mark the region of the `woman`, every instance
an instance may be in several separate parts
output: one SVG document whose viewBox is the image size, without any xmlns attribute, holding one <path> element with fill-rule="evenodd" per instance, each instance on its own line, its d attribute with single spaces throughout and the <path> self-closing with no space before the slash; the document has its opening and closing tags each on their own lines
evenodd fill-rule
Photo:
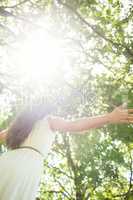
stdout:
<svg viewBox="0 0 133 200">
<path fill-rule="evenodd" d="M 7 130 L 2 131 L 0 134 L 0 140 L 6 141 L 7 147 L 11 149 L 0 156 L 0 200 L 35 200 L 40 180 L 43 170 L 43 160 L 47 155 L 53 142 L 55 135 L 55 131 L 58 131 L 78 133 L 82 134 L 83 132 L 92 128 L 97 128 L 102 126 L 106 124 L 127 123 L 133 123 L 133 109 L 125 109 L 121 106 L 117 107 L 111 112 L 100 116 L 90 117 L 80 119 L 73 121 L 68 121 L 63 119 L 63 118 L 50 115 L 52 113 L 52 109 L 50 106 L 38 105 L 24 111 L 20 114 Z"/>
</svg>

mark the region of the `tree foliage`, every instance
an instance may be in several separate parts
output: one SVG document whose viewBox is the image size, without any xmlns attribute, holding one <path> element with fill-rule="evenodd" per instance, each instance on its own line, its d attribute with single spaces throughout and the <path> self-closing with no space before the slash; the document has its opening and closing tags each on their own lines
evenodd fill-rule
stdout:
<svg viewBox="0 0 133 200">
<path fill-rule="evenodd" d="M 25 0 L 17 1 L 3 0 L 0 4 L 0 50 L 1 54 L 0 83 L 0 92 L 1 110 L 0 119 L 1 129 L 6 128 L 20 108 L 21 100 L 25 98 L 36 98 L 40 95 L 44 95 L 53 102 L 57 101 L 58 110 L 56 114 L 60 115 L 67 118 L 73 118 L 98 115 L 109 112 L 116 106 L 126 101 L 130 108 L 133 104 L 133 45 L 132 28 L 133 6 L 130 0 L 128 7 L 119 0 L 59 0 L 55 1 L 49 0 L 45 1 L 41 0 Z M 39 200 L 51 199 L 92 200 L 110 200 L 114 199 L 119 200 L 131 200 L 133 197 L 133 176 L 133 125 L 120 124 L 122 125 L 107 125 L 98 129 L 93 130 L 89 130 L 84 134 L 58 133 L 51 153 L 49 154 L 48 159 L 44 161 L 44 173 L 40 187 L 40 191 L 37 198 Z M 49 23 L 47 29 L 48 33 L 54 35 L 54 37 L 63 41 L 63 45 L 66 46 L 67 57 L 71 71 L 71 79 L 67 78 L 64 69 L 60 65 L 56 75 L 58 79 L 53 83 L 47 85 L 47 82 L 35 83 L 30 84 L 31 79 L 24 81 L 20 72 L 16 70 L 9 55 L 9 49 L 13 50 L 12 46 L 16 41 L 22 45 L 29 31 L 39 29 L 45 23 Z M 1 151 L 5 145 L 1 144 Z M 41 26 L 39 19 L 42 18 Z"/>
</svg>

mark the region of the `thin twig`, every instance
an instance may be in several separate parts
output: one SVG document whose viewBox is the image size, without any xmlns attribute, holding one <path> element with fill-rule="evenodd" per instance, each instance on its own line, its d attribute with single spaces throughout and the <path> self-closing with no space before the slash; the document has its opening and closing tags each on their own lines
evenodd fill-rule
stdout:
<svg viewBox="0 0 133 200">
<path fill-rule="evenodd" d="M 6 9 L 7 8 L 15 8 L 19 6 L 28 2 L 30 0 L 24 0 L 14 5 L 10 6 L 1 6 L 0 8 Z"/>
</svg>

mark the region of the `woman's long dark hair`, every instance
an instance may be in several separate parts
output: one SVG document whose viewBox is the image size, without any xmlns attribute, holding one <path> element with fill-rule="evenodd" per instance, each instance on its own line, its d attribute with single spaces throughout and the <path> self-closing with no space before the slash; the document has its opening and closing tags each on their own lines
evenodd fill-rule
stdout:
<svg viewBox="0 0 133 200">
<path fill-rule="evenodd" d="M 26 138 L 27 138 L 31 131 L 36 121 L 43 119 L 46 116 L 52 113 L 55 109 L 55 107 L 51 105 L 47 104 L 41 104 L 43 103 L 35 105 L 35 104 L 28 106 L 19 114 L 11 125 L 8 131 L 7 137 L 6 139 L 6 143 L 8 148 L 14 149 L 19 147 L 21 143 L 23 143 Z"/>
</svg>

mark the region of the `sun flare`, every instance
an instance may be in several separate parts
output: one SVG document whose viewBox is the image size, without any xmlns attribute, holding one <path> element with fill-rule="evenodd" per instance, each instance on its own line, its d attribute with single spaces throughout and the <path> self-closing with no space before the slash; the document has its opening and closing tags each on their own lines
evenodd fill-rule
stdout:
<svg viewBox="0 0 133 200">
<path fill-rule="evenodd" d="M 66 61 L 63 47 L 61 45 L 61 40 L 58 40 L 50 35 L 43 31 L 36 31 L 36 32 L 29 33 L 31 34 L 22 42 L 21 46 L 17 47 L 18 51 L 14 53 L 14 58 L 15 64 L 19 73 L 29 77 L 34 80 L 39 81 L 39 79 L 41 79 L 54 80 L 59 71 L 61 66 L 63 65 L 65 66 L 67 61 Z M 13 55 L 12 58 L 13 60 Z"/>
</svg>

